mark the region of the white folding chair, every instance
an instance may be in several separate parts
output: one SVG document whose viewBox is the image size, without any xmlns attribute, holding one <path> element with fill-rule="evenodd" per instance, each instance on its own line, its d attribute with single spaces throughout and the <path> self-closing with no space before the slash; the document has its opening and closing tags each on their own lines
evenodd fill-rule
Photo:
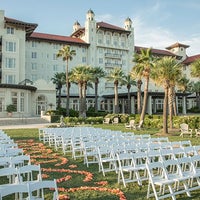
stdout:
<svg viewBox="0 0 200 200">
<path fill-rule="evenodd" d="M 168 179 L 175 182 L 174 189 L 175 190 L 174 194 L 176 195 L 184 193 L 188 194 L 186 195 L 190 197 L 191 197 L 190 191 L 189 190 L 190 176 L 184 176 L 183 172 L 182 171 L 181 166 L 179 164 L 178 160 L 172 159 L 168 159 L 170 160 L 165 160 L 163 163 L 164 166 L 167 174 Z"/>
<path fill-rule="evenodd" d="M 29 164 L 31 165 L 25 165 L 21 167 L 18 168 L 18 172 L 20 177 L 20 181 L 22 182 L 27 181 L 35 181 L 42 180 L 41 170 L 40 165 L 33 165 Z"/>
<path fill-rule="evenodd" d="M 125 188 L 127 183 L 135 182 L 139 180 L 139 177 L 137 177 L 137 174 L 135 174 L 136 169 L 133 164 L 133 155 L 130 153 L 124 153 L 118 154 L 117 152 L 116 157 L 117 155 L 118 167 L 118 183 L 122 182 Z"/>
<path fill-rule="evenodd" d="M 98 158 L 99 172 L 102 172 L 103 174 L 104 177 L 105 175 L 105 173 L 108 172 L 115 171 L 117 170 L 116 163 L 116 159 L 111 148 L 111 147 L 104 146 L 102 147 L 98 147 Z"/>
<path fill-rule="evenodd" d="M 135 173 L 138 180 L 137 181 L 139 186 L 142 186 L 142 181 L 148 180 L 146 165 L 146 164 L 148 161 L 148 156 L 147 152 L 137 152 L 133 154 L 133 165 L 135 169 L 135 170 L 134 174 Z"/>
<path fill-rule="evenodd" d="M 55 200 L 59 200 L 57 187 L 56 180 L 46 180 L 44 181 L 37 181 L 28 183 L 29 191 L 29 195 L 28 200 L 34 200 L 38 199 L 43 200 L 47 198 L 45 198 L 44 189 L 46 188 L 50 188 L 48 189 L 54 190 L 53 195 L 53 197 L 49 197 L 49 199 Z M 33 195 L 35 195 L 34 193 L 36 190 L 37 192 L 36 196 Z"/>
<path fill-rule="evenodd" d="M 179 147 L 177 148 L 173 148 L 174 159 L 178 158 L 183 157 L 185 156 L 185 152 L 183 148 Z"/>
<path fill-rule="evenodd" d="M 23 198 L 23 193 L 26 193 L 26 197 L 28 193 L 28 185 L 23 183 L 24 184 L 17 183 L 19 184 L 10 184 L 0 185 L 0 200 L 4 199 L 3 198 L 3 197 L 7 197 L 7 199 L 17 199 L 21 200 L 23 199 L 22 196 Z"/>
<path fill-rule="evenodd" d="M 30 155 L 21 155 L 17 156 L 11 157 L 10 161 L 10 165 L 14 167 L 19 167 L 23 166 L 27 164 L 31 164 Z"/>
<path fill-rule="evenodd" d="M 14 156 L 23 155 L 23 149 L 19 148 L 7 148 L 6 151 L 6 156 L 10 157 Z"/>
<path fill-rule="evenodd" d="M 98 163 L 98 152 L 96 144 L 94 141 L 89 141 L 91 142 L 84 142 L 83 144 L 84 160 L 84 164 L 88 165 L 87 166 L 88 168 L 90 163 L 91 164 Z"/>
<path fill-rule="evenodd" d="M 11 162 L 10 157 L 1 157 L 0 160 L 0 167 L 9 167 L 10 165 L 10 160 Z"/>
<path fill-rule="evenodd" d="M 162 162 L 153 162 L 151 163 L 146 163 L 146 166 L 149 179 L 148 186 L 147 195 L 147 199 L 148 199 L 153 196 L 154 196 L 156 200 L 162 199 L 170 197 L 174 200 L 176 199 L 174 194 L 173 187 L 174 183 L 175 185 L 175 181 L 173 180 L 169 180 L 166 173 L 165 168 Z M 167 190 L 166 188 L 167 186 Z"/>
<path fill-rule="evenodd" d="M 14 167 L 4 167 L 6 168 L 1 168 L 0 171 L 0 177 L 3 177 L 5 181 L 4 180 L 4 184 L 11 184 L 17 182 L 19 182 L 18 177 L 19 179 L 18 174 L 18 170 Z"/>
<path fill-rule="evenodd" d="M 200 188 L 200 155 L 198 154 L 199 155 L 194 155 L 194 156 L 190 158 L 194 168 L 193 178 L 192 181 L 191 190 L 199 190 Z"/>
<path fill-rule="evenodd" d="M 170 159 L 173 159 L 174 157 L 174 153 L 172 149 L 162 149 L 160 150 L 161 156 L 162 160 L 161 158 L 162 161 Z"/>
</svg>

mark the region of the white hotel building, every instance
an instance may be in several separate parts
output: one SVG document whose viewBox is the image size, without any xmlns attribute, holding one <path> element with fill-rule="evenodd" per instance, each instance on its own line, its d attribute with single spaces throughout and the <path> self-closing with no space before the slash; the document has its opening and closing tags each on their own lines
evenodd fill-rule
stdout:
<svg viewBox="0 0 200 200">
<path fill-rule="evenodd" d="M 127 18 L 124 22 L 124 28 L 119 27 L 103 22 L 96 22 L 94 12 L 90 9 L 86 14 L 85 26 L 81 26 L 78 22 L 74 23 L 72 35 L 68 36 L 57 35 L 34 32 L 38 25 L 33 23 L 29 23 L 6 17 L 4 11 L 0 9 L 0 117 L 7 117 L 6 106 L 10 104 L 15 104 L 18 110 L 14 114 L 17 118 L 21 113 L 25 116 L 36 116 L 41 114 L 41 110 L 56 109 L 56 86 L 50 81 L 56 72 L 65 72 L 66 64 L 61 58 L 57 58 L 56 55 L 63 45 L 70 45 L 70 48 L 76 51 L 76 55 L 69 63 L 69 70 L 78 65 L 82 65 L 101 66 L 107 73 L 117 66 L 122 68 L 125 73 L 128 73 L 132 68 L 134 64 L 132 61 L 134 52 L 138 52 L 141 47 L 135 46 L 134 41 L 134 30 L 131 19 Z M 189 57 L 186 54 L 186 50 L 189 46 L 180 43 L 176 43 L 167 48 L 167 50 L 152 49 L 153 53 L 160 56 L 177 56 L 181 62 L 185 63 L 185 72 L 189 77 L 189 64 L 199 57 L 200 55 Z M 113 111 L 114 94 L 114 87 L 113 83 L 109 83 L 104 79 L 100 80 L 98 95 L 98 105 L 100 110 Z M 163 99 L 163 90 L 151 82 L 147 110 L 148 114 L 156 113 L 157 110 L 162 109 Z M 125 85 L 119 88 L 119 96 L 120 112 L 127 113 L 127 89 Z M 72 84 L 70 91 L 70 108 L 77 110 L 79 109 L 78 98 L 78 86 Z M 131 87 L 131 112 L 135 113 L 137 94 L 137 87 Z M 88 87 L 87 92 L 87 107 L 94 106 L 94 89 Z M 66 99 L 65 89 L 63 86 L 62 95 L 62 103 L 64 108 Z M 177 100 L 180 104 L 183 93 L 177 93 Z M 188 106 L 196 105 L 194 99 L 188 100 Z"/>
</svg>

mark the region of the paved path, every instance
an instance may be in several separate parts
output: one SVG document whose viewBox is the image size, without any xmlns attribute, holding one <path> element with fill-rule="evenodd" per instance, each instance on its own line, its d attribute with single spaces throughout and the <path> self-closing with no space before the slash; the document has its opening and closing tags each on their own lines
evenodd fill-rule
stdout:
<svg viewBox="0 0 200 200">
<path fill-rule="evenodd" d="M 47 127 L 51 125 L 57 125 L 57 123 L 44 123 L 42 124 L 30 124 L 16 125 L 12 125 L 0 126 L 0 129 L 20 129 L 35 128 L 40 128 Z"/>
</svg>

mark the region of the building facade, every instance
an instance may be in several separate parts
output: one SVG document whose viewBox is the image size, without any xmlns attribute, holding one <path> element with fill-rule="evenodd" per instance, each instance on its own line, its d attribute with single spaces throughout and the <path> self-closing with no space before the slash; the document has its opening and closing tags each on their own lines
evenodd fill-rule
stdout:
<svg viewBox="0 0 200 200">
<path fill-rule="evenodd" d="M 115 67 L 121 67 L 126 74 L 131 70 L 134 64 L 132 61 L 134 53 L 139 51 L 142 47 L 135 46 L 134 39 L 134 30 L 131 18 L 125 19 L 123 28 L 103 22 L 96 22 L 94 12 L 90 9 L 86 14 L 85 26 L 81 26 L 78 21 L 73 24 L 71 36 L 65 36 L 42 33 L 34 32 L 38 24 L 24 22 L 6 17 L 4 11 L 0 11 L 0 106 L 0 117 L 6 117 L 6 105 L 13 104 L 18 108 L 14 115 L 35 116 L 40 115 L 42 111 L 56 108 L 56 87 L 51 80 L 55 73 L 65 72 L 66 67 L 66 63 L 56 56 L 59 50 L 65 45 L 70 45 L 70 49 L 75 50 L 76 54 L 69 63 L 69 70 L 78 65 L 86 65 L 102 67 L 108 73 Z M 99 85 L 98 97 L 98 106 L 99 110 L 113 111 L 113 107 L 114 97 L 113 93 L 114 89 L 114 84 L 101 78 Z M 186 75 L 189 76 L 189 64 L 195 60 L 190 57 L 187 57 L 186 50 L 189 46 L 177 43 L 166 48 L 167 50 L 152 49 L 153 53 L 160 56 L 175 56 L 186 65 L 185 70 Z M 163 92 L 162 88 L 156 87 L 154 83 L 150 83 L 150 88 L 147 112 L 150 114 L 155 113 L 162 108 L 163 102 Z M 120 112 L 127 113 L 127 90 L 126 86 L 119 86 L 119 96 Z M 72 84 L 70 90 L 70 108 L 79 110 L 78 95 L 78 85 Z M 94 89 L 87 87 L 87 107 L 94 106 Z M 131 87 L 131 112 L 135 114 L 136 100 L 136 87 Z M 62 88 L 62 104 L 64 108 L 66 104 L 66 94 L 65 87 Z M 178 92 L 177 101 L 181 102 L 182 94 Z M 200 56 L 198 54 L 195 59 Z"/>
</svg>

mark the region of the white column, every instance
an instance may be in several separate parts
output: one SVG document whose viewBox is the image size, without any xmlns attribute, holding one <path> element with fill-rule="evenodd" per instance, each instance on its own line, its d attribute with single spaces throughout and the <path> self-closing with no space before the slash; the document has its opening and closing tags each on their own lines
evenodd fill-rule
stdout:
<svg viewBox="0 0 200 200">
<path fill-rule="evenodd" d="M 182 114 L 185 115 L 186 113 L 186 96 L 181 97 L 183 98 L 182 105 L 183 103 L 182 108 Z"/>
<path fill-rule="evenodd" d="M 156 99 L 153 99 L 153 112 L 156 113 L 157 112 L 156 109 Z"/>
<path fill-rule="evenodd" d="M 133 95 L 131 98 L 131 113 L 134 114 L 135 114 L 135 97 Z"/>
<path fill-rule="evenodd" d="M 152 96 L 149 95 L 148 97 L 147 106 L 147 113 L 150 115 L 152 115 Z"/>
</svg>

